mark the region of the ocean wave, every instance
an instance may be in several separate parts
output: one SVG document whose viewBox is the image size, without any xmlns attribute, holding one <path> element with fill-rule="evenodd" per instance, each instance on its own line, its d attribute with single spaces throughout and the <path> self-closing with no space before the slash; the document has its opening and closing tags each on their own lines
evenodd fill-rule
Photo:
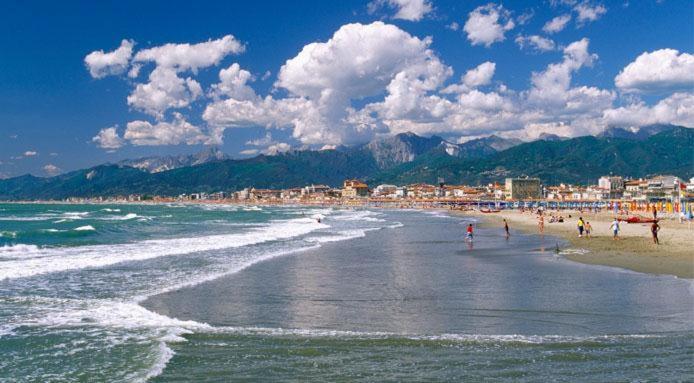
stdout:
<svg viewBox="0 0 694 383">
<path fill-rule="evenodd" d="M 128 214 L 126 214 L 122 216 L 115 215 L 117 216 L 111 216 L 100 218 L 101 220 L 114 221 L 125 221 L 134 219 L 139 218 L 146 218 L 134 213 L 127 213 Z"/>
<path fill-rule="evenodd" d="M 241 247 L 270 241 L 286 239 L 307 234 L 316 230 L 330 227 L 307 218 L 282 221 L 275 221 L 267 227 L 255 228 L 243 233 L 230 234 L 161 240 L 151 240 L 119 245 L 95 245 L 67 248 L 44 248 L 28 250 L 21 261 L 9 261 L 0 263 L 0 280 L 27 277 L 42 274 L 79 269 L 108 266 L 123 262 L 146 260 L 163 256 L 180 255 L 198 252 Z"/>
<path fill-rule="evenodd" d="M 113 209 L 109 208 L 106 208 L 102 209 L 102 211 L 111 212 L 121 212 L 121 209 Z"/>
<path fill-rule="evenodd" d="M 92 226 L 90 225 L 84 225 L 86 226 L 81 226 L 74 229 L 74 231 L 93 231 L 97 230 Z"/>
<path fill-rule="evenodd" d="M 13 239 L 17 237 L 17 232 L 15 231 L 0 231 L 0 237 L 10 238 L 14 238 Z"/>
<path fill-rule="evenodd" d="M 31 254 L 37 253 L 40 249 L 38 246 L 29 244 L 16 244 L 10 245 L 0 246 L 0 259 L 26 258 L 27 256 L 31 257 Z"/>
</svg>

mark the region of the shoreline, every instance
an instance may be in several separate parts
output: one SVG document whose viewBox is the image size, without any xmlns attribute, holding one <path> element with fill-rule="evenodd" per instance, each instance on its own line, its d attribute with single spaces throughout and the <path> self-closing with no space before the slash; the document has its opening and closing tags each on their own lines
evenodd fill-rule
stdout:
<svg viewBox="0 0 694 383">
<path fill-rule="evenodd" d="M 544 234 L 560 237 L 568 242 L 573 249 L 585 250 L 563 255 L 569 260 L 581 263 L 616 267 L 649 274 L 670 275 L 680 278 L 694 279 L 694 253 L 692 249 L 694 234 L 694 229 L 685 224 L 680 224 L 673 220 L 663 220 L 659 222 L 661 229 L 659 234 L 660 244 L 656 245 L 652 242 L 649 224 L 633 224 L 621 223 L 620 240 L 613 240 L 609 228 L 613 215 L 608 212 L 597 213 L 563 210 L 558 212 L 546 211 L 545 216 Z M 503 219 L 506 219 L 511 230 L 518 230 L 526 233 L 539 234 L 536 213 L 504 210 L 498 213 L 485 214 L 477 211 L 453 211 L 453 214 L 481 218 L 481 225 L 503 229 Z M 576 222 L 580 215 L 594 227 L 592 237 L 578 237 Z M 561 215 L 566 219 L 563 223 L 547 223 L 552 214 Z"/>
<path fill-rule="evenodd" d="M 606 210 L 599 213 L 573 210 L 548 211 L 545 214 L 545 234 L 556 236 L 567 241 L 572 248 L 583 250 L 564 255 L 567 259 L 581 263 L 616 267 L 649 274 L 673 275 L 679 278 L 694 279 L 694 252 L 690 250 L 694 245 L 694 229 L 688 224 L 681 224 L 673 219 L 661 219 L 659 223 L 661 227 L 659 245 L 652 244 L 649 224 L 633 224 L 621 223 L 620 241 L 616 241 L 612 239 L 609 227 L 614 214 Z M 497 227 L 503 231 L 502 220 L 507 219 L 511 230 L 519 230 L 526 233 L 539 234 L 536 214 L 529 211 L 506 210 L 496 213 L 484 213 L 474 210 L 455 210 L 436 207 L 420 206 L 407 209 L 426 210 L 440 210 L 455 215 L 469 216 L 481 219 L 479 224 L 489 227 Z M 401 210 L 396 207 L 363 206 L 329 203 L 270 204 L 259 201 L 234 202 L 205 200 L 207 201 L 178 201 L 174 202 L 186 205 L 213 204 L 248 205 L 305 206 L 345 208 L 365 207 L 363 208 Z M 106 205 L 149 205 L 168 204 L 173 202 L 155 201 L 99 201 L 81 202 L 49 201 L 4 201 L 0 203 L 17 204 L 65 204 L 72 205 L 83 204 Z M 593 236 L 589 238 L 579 238 L 577 234 L 576 222 L 580 215 L 593 226 Z M 549 223 L 549 218 L 552 214 L 565 216 L 564 223 Z"/>
</svg>

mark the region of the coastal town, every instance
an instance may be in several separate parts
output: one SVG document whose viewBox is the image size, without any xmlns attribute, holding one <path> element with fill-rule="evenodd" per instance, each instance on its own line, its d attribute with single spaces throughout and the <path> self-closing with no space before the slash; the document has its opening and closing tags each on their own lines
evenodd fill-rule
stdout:
<svg viewBox="0 0 694 383">
<path fill-rule="evenodd" d="M 354 179 L 345 180 L 340 189 L 326 185 L 310 185 L 286 189 L 263 189 L 251 187 L 236 191 L 194 192 L 173 196 L 152 196 L 135 194 L 126 196 L 81 198 L 68 198 L 66 202 L 137 202 L 141 201 L 170 202 L 207 202 L 230 203 L 335 205 L 392 207 L 473 208 L 480 210 L 545 206 L 559 208 L 591 207 L 614 210 L 639 211 L 657 211 L 668 214 L 685 213 L 691 216 L 694 199 L 694 177 L 687 181 L 673 175 L 659 175 L 649 178 L 631 179 L 620 176 L 608 175 L 597 180 L 597 184 L 588 186 L 564 184 L 554 185 L 544 185 L 538 177 L 507 178 L 504 182 L 477 186 L 459 185 L 448 185 L 443 178 L 435 185 L 423 183 L 404 185 L 383 184 L 372 186 L 360 180 Z"/>
</svg>

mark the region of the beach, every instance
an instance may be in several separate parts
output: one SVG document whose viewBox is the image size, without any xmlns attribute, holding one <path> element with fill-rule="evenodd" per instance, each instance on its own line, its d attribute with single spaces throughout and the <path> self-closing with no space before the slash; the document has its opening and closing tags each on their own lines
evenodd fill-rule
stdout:
<svg viewBox="0 0 694 383">
<path fill-rule="evenodd" d="M 599 213 L 573 210 L 545 211 L 544 234 L 557 236 L 567 241 L 572 249 L 564 253 L 567 258 L 577 262 L 618 267 L 645 273 L 673 275 L 684 278 L 694 279 L 694 228 L 687 223 L 681 223 L 674 219 L 660 219 L 659 246 L 653 243 L 650 230 L 650 224 L 632 224 L 620 222 L 620 241 L 613 240 L 610 226 L 614 217 L 612 212 L 604 211 Z M 528 233 L 539 233 L 537 213 L 527 210 L 523 212 L 516 210 L 503 210 L 498 213 L 482 213 L 478 211 L 455 212 L 467 216 L 479 217 L 485 225 L 503 230 L 503 219 L 507 220 L 511 228 L 521 230 Z M 577 221 L 580 216 L 592 225 L 593 231 L 590 237 L 578 237 Z M 551 215 L 564 216 L 564 223 L 555 222 L 548 223 Z"/>
<path fill-rule="evenodd" d="M 575 262 L 567 258 L 578 248 L 558 235 L 529 233 L 513 223 L 509 239 L 489 217 L 463 216 L 439 209 L 391 209 L 167 203 L 161 204 L 0 204 L 0 375 L 11 381 L 86 380 L 119 382 L 220 381 L 509 381 L 577 381 L 684 380 L 692 374 L 690 351 L 694 345 L 694 311 L 691 280 Z M 473 224 L 474 240 L 466 240 L 465 229 Z"/>
</svg>

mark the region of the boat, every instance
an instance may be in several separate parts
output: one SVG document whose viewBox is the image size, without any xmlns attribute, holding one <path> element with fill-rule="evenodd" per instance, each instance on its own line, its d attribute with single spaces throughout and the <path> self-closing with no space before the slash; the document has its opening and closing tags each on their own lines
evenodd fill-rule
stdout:
<svg viewBox="0 0 694 383">
<path fill-rule="evenodd" d="M 625 221 L 628 223 L 651 223 L 656 222 L 658 221 L 654 219 L 650 219 L 637 216 L 631 216 L 633 217 L 628 217 Z"/>
</svg>

